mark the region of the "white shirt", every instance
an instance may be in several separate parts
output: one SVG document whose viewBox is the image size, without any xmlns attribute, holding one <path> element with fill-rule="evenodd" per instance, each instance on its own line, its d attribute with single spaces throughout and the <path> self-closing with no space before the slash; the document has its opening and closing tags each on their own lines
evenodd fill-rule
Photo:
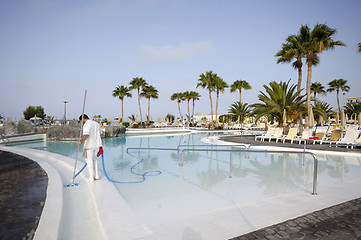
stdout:
<svg viewBox="0 0 361 240">
<path fill-rule="evenodd" d="M 83 128 L 83 135 L 88 135 L 88 137 L 85 141 L 84 144 L 84 148 L 87 149 L 91 149 L 98 148 L 102 146 L 101 135 L 101 129 L 100 125 L 96 122 L 91 120 L 87 120 L 84 125 Z"/>
</svg>

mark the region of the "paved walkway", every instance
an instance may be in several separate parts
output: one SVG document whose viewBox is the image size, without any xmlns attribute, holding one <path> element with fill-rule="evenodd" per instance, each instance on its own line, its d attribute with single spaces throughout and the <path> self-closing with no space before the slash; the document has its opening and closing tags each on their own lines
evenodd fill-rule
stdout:
<svg viewBox="0 0 361 240">
<path fill-rule="evenodd" d="M 0 227 L 0 239 L 33 239 L 43 208 L 46 197 L 46 194 L 48 179 L 46 172 L 35 162 L 27 158 L 8 152 L 0 151 L 0 214 L 1 218 Z"/>
<path fill-rule="evenodd" d="M 339 240 L 346 239 L 348 240 L 361 238 L 361 198 L 350 201 L 318 211 L 290 220 L 243 235 L 232 239 L 235 240 L 242 240 L 265 239 L 273 240 L 274 239 L 291 239 L 295 240 L 302 239 L 309 240 L 316 239 Z"/>
<path fill-rule="evenodd" d="M 329 151 L 346 152 L 350 152 L 361 153 L 361 148 L 359 147 L 353 149 L 344 147 L 345 146 L 339 146 L 336 148 L 334 143 L 330 148 L 330 144 L 314 144 L 310 143 L 303 145 L 305 144 L 297 144 L 299 143 L 290 144 L 290 141 L 285 142 L 287 143 L 277 142 L 277 144 L 274 140 L 270 142 L 268 140 L 264 141 L 258 141 L 260 140 L 255 141 L 255 137 L 253 136 L 248 135 L 242 136 L 236 135 L 238 136 L 229 136 L 221 137 L 220 140 L 237 143 L 241 143 L 255 145 L 276 146 L 298 148 L 309 150 L 310 149 L 314 150 Z"/>
<path fill-rule="evenodd" d="M 314 239 L 340 240 L 345 239 L 361 239 L 361 197 L 347 202 L 318 211 L 290 220 L 252 232 L 232 239 L 233 240 L 274 239 L 303 239 L 307 240 Z M 337 151 L 348 152 L 356 152 L 361 153 L 360 148 L 353 149 L 342 147 L 335 148 L 325 144 L 321 145 L 317 144 L 308 144 L 304 146 L 296 144 L 284 144 L 280 143 L 255 141 L 253 136 L 232 136 L 230 137 L 224 137 L 220 140 L 238 143 L 242 143 L 256 145 L 279 146 L 302 148 L 317 150 Z"/>
</svg>

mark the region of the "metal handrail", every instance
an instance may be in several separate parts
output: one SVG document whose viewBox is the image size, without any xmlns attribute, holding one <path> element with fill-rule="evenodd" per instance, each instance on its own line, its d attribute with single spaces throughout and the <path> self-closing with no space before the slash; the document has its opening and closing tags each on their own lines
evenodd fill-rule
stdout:
<svg viewBox="0 0 361 240">
<path fill-rule="evenodd" d="M 227 145 L 211 144 L 194 144 L 190 145 L 184 144 L 180 144 L 179 146 L 178 144 L 177 150 L 180 151 L 180 148 L 183 147 L 195 147 L 193 146 L 201 147 L 203 146 L 208 148 L 209 146 L 226 147 L 236 147 L 243 146 L 247 148 L 250 148 L 251 145 L 249 144 L 240 144 L 234 145 L 236 144 L 231 145 Z"/>
<path fill-rule="evenodd" d="M 203 146 L 207 147 L 210 146 L 218 146 L 216 147 L 223 146 L 232 147 L 243 146 L 247 147 L 251 146 L 247 144 L 229 145 L 225 145 L 209 144 L 189 145 L 185 145 L 180 144 L 177 148 L 161 148 L 149 147 L 145 148 L 139 147 L 135 147 L 127 148 L 127 152 L 128 154 L 128 150 L 177 150 L 178 152 L 180 151 L 180 147 L 185 146 L 189 147 L 194 146 L 200 147 Z"/>
<path fill-rule="evenodd" d="M 171 148 L 145 148 L 139 147 L 137 148 L 127 148 L 126 152 L 128 153 L 128 150 L 177 150 L 179 149 Z"/>
<path fill-rule="evenodd" d="M 1 134 L 1 140 L 5 143 L 6 143 L 5 139 L 6 141 L 7 139 L 7 143 L 10 143 L 10 141 L 8 137 L 9 136 L 7 136 L 3 134 Z"/>
<path fill-rule="evenodd" d="M 255 150 L 251 149 L 247 148 L 249 149 L 236 149 L 238 150 L 232 149 L 210 149 L 212 150 L 204 149 L 183 149 L 181 152 L 181 157 L 179 162 L 179 166 L 183 166 L 183 160 L 184 152 L 187 151 L 207 151 L 226 152 L 230 152 L 230 174 L 229 176 L 231 179 L 232 175 L 232 152 L 250 152 L 279 153 L 287 153 L 300 154 L 298 153 L 304 154 L 308 154 L 312 156 L 314 160 L 314 164 L 313 185 L 313 190 L 312 194 L 317 196 L 317 176 L 318 160 L 315 154 L 311 152 L 301 151 L 291 151 L 271 150 L 260 150 L 262 149 Z"/>
<path fill-rule="evenodd" d="M 317 196 L 317 178 L 318 160 L 315 154 L 311 152 L 305 151 L 305 147 L 302 151 L 290 151 L 274 150 L 250 149 L 251 145 L 243 144 L 244 146 L 248 146 L 248 148 L 244 149 L 204 149 L 194 148 L 184 149 L 180 151 L 179 149 L 180 145 L 176 148 L 140 148 L 142 147 L 134 148 L 127 148 L 126 152 L 128 153 L 129 150 L 169 150 L 178 151 L 179 157 L 179 166 L 183 166 L 183 162 L 184 152 L 187 151 L 201 151 L 206 152 L 210 151 L 221 152 L 230 152 L 230 174 L 229 176 L 231 179 L 232 175 L 232 153 L 235 152 L 250 152 L 273 153 L 279 153 L 308 154 L 312 156 L 314 160 L 314 164 L 313 185 L 313 190 L 312 194 Z M 208 146 L 206 145 L 198 145 L 199 146 Z M 238 145 L 229 145 L 232 146 L 240 146 Z M 216 145 L 219 146 L 226 146 L 224 145 Z M 193 146 L 197 146 L 197 145 L 193 145 Z M 261 145 L 256 145 L 259 146 Z"/>
</svg>

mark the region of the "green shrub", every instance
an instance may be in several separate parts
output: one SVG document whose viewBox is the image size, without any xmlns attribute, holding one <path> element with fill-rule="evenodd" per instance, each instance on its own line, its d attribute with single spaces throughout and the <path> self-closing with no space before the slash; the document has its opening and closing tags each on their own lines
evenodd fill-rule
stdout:
<svg viewBox="0 0 361 240">
<path fill-rule="evenodd" d="M 28 120 L 36 115 L 38 117 L 43 119 L 47 116 L 46 115 L 44 112 L 44 108 L 40 106 L 35 106 L 37 107 L 32 106 L 28 106 L 24 112 L 23 111 L 24 117 L 27 121 Z"/>
</svg>

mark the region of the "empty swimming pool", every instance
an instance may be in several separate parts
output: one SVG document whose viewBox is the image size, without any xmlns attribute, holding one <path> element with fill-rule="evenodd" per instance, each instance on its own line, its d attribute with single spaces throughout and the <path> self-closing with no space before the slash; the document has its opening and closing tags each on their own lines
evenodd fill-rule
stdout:
<svg viewBox="0 0 361 240">
<path fill-rule="evenodd" d="M 184 152 L 184 161 L 183 166 L 179 166 L 179 153 L 177 147 L 182 144 L 182 149 L 192 148 L 196 145 L 206 144 L 200 140 L 211 137 L 215 134 L 189 134 L 187 135 L 157 135 L 124 137 L 107 139 L 103 139 L 105 167 L 108 176 L 115 181 L 129 182 L 138 181 L 142 178 L 130 172 L 130 168 L 139 161 L 144 160 L 133 168 L 133 172 L 140 173 L 157 170 L 162 174 L 155 176 L 148 176 L 144 182 L 135 184 L 115 184 L 120 194 L 138 217 L 148 226 L 154 229 L 165 227 L 172 223 L 180 225 L 189 224 L 197 229 L 197 224 L 202 224 L 211 231 L 213 227 L 208 222 L 217 222 L 218 227 L 223 227 L 232 220 L 237 219 L 235 233 L 245 225 L 250 229 L 257 228 L 257 220 L 250 220 L 249 214 L 259 213 L 255 206 L 260 203 L 271 203 L 271 207 L 281 199 L 303 198 L 312 200 L 320 198 L 312 196 L 313 166 L 313 158 L 308 155 L 294 153 L 234 152 L 232 156 L 232 164 L 230 168 L 230 153 L 211 151 L 217 149 L 231 149 L 227 146 L 208 146 L 209 152 Z M 335 189 L 339 186 L 358 180 L 361 172 L 360 157 L 342 154 L 323 154 L 317 153 L 318 163 L 318 185 L 320 189 L 319 194 L 321 198 L 325 188 Z M 26 144 L 27 147 L 41 149 L 75 158 L 77 146 L 75 142 L 47 142 Z M 166 148 L 169 150 L 157 150 L 153 148 Z M 193 236 L 190 228 L 188 235 Z M 207 236 L 205 232 L 201 232 L 202 236 Z M 231 231 L 229 236 L 235 236 Z"/>
</svg>

